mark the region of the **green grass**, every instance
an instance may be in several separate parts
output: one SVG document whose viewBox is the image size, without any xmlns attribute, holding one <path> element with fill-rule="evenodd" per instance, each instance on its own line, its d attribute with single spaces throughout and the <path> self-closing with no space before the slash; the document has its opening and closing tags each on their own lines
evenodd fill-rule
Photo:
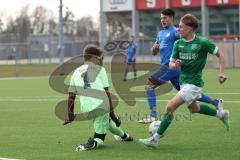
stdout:
<svg viewBox="0 0 240 160">
<path fill-rule="evenodd" d="M 219 85 L 217 81 L 217 70 L 205 70 L 204 78 L 206 83 L 203 91 L 211 95 L 224 98 L 226 102 L 224 106 L 231 111 L 231 127 L 229 132 L 226 131 L 223 125 L 218 119 L 201 115 L 192 115 L 189 117 L 188 111 L 185 105 L 181 106 L 176 114 L 186 116 L 176 120 L 176 118 L 168 129 L 165 137 L 161 139 L 159 147 L 155 150 L 147 149 L 138 143 L 136 139 L 149 137 L 147 130 L 149 125 L 143 125 L 135 122 L 137 113 L 143 114 L 147 114 L 147 103 L 139 100 L 135 106 L 129 106 L 122 101 L 116 109 L 116 112 L 123 117 L 123 123 L 121 127 L 135 138 L 135 141 L 131 143 L 116 142 L 110 132 L 107 136 L 103 148 L 94 151 L 78 152 L 73 151 L 77 145 L 86 141 L 93 133 L 93 128 L 90 122 L 76 122 L 66 126 L 62 126 L 62 121 L 57 118 L 54 113 L 55 106 L 61 99 L 65 99 L 66 95 L 60 94 L 54 91 L 48 86 L 48 78 L 0 80 L 0 86 L 1 90 L 0 95 L 0 157 L 4 157 L 31 160 L 41 160 L 45 159 L 54 160 L 74 160 L 78 159 L 91 160 L 108 160 L 112 159 L 116 160 L 129 159 L 133 160 L 148 159 L 189 160 L 187 159 L 210 160 L 219 160 L 234 159 L 239 160 L 240 154 L 239 150 L 240 146 L 240 126 L 239 124 L 240 118 L 239 114 L 240 110 L 240 86 L 238 82 L 240 73 L 240 69 L 234 69 L 230 70 L 225 70 L 229 80 L 223 85 Z M 158 110 L 162 112 L 166 103 L 161 101 L 158 104 Z M 160 100 L 167 100 L 174 95 L 170 94 L 159 97 Z"/>
<path fill-rule="evenodd" d="M 18 64 L 16 65 L 0 65 L 0 77 L 17 77 L 42 76 L 47 76 L 51 74 L 59 65 L 57 64 Z M 109 68 L 109 63 L 107 63 L 105 67 Z"/>
<path fill-rule="evenodd" d="M 50 74 L 57 66 L 57 64 L 45 64 L 47 65 L 41 64 L 21 64 L 17 65 L 0 65 L 0 77 L 15 77 L 38 76 L 50 75 Z"/>
</svg>

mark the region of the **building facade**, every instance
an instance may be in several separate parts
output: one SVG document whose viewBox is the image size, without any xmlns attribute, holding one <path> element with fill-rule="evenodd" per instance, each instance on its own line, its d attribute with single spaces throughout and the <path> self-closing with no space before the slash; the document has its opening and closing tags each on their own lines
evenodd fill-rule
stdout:
<svg viewBox="0 0 240 160">
<path fill-rule="evenodd" d="M 175 10 L 176 17 L 174 18 L 176 27 L 179 21 L 180 17 L 187 13 L 191 13 L 195 15 L 200 21 L 201 28 L 199 26 L 198 33 L 199 35 L 208 36 L 214 39 L 238 39 L 240 32 L 240 24 L 239 26 L 240 18 L 240 0 L 101 0 L 100 30 L 100 43 L 103 44 L 109 41 L 118 39 L 125 39 L 129 34 L 133 35 L 139 39 L 153 39 L 158 31 L 162 29 L 160 21 L 160 11 L 165 8 L 171 8 Z"/>
</svg>

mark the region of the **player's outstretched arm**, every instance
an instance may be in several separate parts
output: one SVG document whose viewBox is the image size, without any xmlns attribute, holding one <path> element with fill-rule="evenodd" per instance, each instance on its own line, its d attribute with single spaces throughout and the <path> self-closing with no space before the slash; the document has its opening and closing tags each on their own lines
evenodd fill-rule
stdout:
<svg viewBox="0 0 240 160">
<path fill-rule="evenodd" d="M 226 80 L 227 78 L 224 73 L 224 57 L 223 53 L 219 48 L 216 54 L 216 55 L 219 59 L 219 71 L 218 80 L 220 84 L 223 84 Z"/>
<path fill-rule="evenodd" d="M 74 111 L 74 104 L 76 95 L 73 93 L 69 92 L 68 99 L 68 119 L 64 121 L 66 122 L 63 123 L 63 125 L 66 125 L 72 122 L 72 120 L 73 122 L 75 118 Z"/>
</svg>

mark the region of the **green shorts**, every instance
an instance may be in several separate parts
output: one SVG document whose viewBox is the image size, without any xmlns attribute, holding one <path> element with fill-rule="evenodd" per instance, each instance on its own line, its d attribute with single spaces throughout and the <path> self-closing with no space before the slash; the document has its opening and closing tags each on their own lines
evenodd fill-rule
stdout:
<svg viewBox="0 0 240 160">
<path fill-rule="evenodd" d="M 95 133 L 102 134 L 106 134 L 110 126 L 110 122 L 109 113 L 105 114 L 101 116 L 97 117 L 94 119 L 93 120 Z"/>
</svg>

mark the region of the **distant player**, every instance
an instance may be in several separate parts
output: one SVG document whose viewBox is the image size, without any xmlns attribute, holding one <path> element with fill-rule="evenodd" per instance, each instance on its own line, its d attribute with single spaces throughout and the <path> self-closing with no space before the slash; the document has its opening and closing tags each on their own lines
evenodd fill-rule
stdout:
<svg viewBox="0 0 240 160">
<path fill-rule="evenodd" d="M 157 114 L 155 88 L 164 84 L 169 81 L 170 81 L 175 89 L 178 90 L 180 89 L 179 80 L 180 68 L 178 67 L 174 70 L 170 70 L 169 67 L 169 63 L 174 43 L 178 38 L 179 40 L 179 34 L 177 28 L 173 25 L 174 17 L 175 12 L 171 9 L 168 8 L 161 11 L 161 22 L 164 29 L 160 31 L 157 35 L 155 44 L 152 46 L 151 50 L 153 55 L 157 55 L 160 51 L 160 57 L 161 67 L 154 72 L 149 79 L 149 81 L 145 84 L 145 88 L 147 96 L 148 104 L 150 111 L 150 117 L 146 118 L 143 119 L 138 122 L 142 123 L 150 123 L 155 120 L 157 119 Z M 203 102 L 210 103 L 217 107 L 218 105 L 219 100 L 217 99 L 213 99 L 208 96 L 204 94 L 202 94 L 202 96 L 198 100 Z"/>
<path fill-rule="evenodd" d="M 134 36 L 130 36 L 129 39 L 129 45 L 127 51 L 127 55 L 125 63 L 126 63 L 125 68 L 123 81 L 126 81 L 127 79 L 127 75 L 129 71 L 129 67 L 132 66 L 134 73 L 134 80 L 138 79 L 137 78 L 136 60 L 137 52 L 137 45 L 134 41 Z"/>
<path fill-rule="evenodd" d="M 84 50 L 84 64 L 75 70 L 71 78 L 70 83 L 68 102 L 68 111 L 69 119 L 63 124 L 65 125 L 72 122 L 74 120 L 75 116 L 73 112 L 74 110 L 74 103 L 76 95 L 79 97 L 80 103 L 81 112 L 87 113 L 101 106 L 103 100 L 95 98 L 95 96 L 90 93 L 92 90 L 102 91 L 102 94 L 104 94 L 108 102 L 106 104 L 110 104 L 110 113 L 103 114 L 96 117 L 92 120 L 95 132 L 92 138 L 89 138 L 85 144 L 80 144 L 76 149 L 76 151 L 80 151 L 96 149 L 103 145 L 106 134 L 108 130 L 113 134 L 118 136 L 118 140 L 127 141 L 133 141 L 133 138 L 126 133 L 119 127 L 121 122 L 114 114 L 113 109 L 110 93 L 108 89 L 109 85 L 107 74 L 105 68 L 101 66 L 102 62 L 103 53 L 101 49 L 94 45 L 87 45 Z M 87 96 L 79 95 L 79 89 L 80 87 L 85 90 L 84 93 L 87 92 L 91 94 Z M 107 108 L 109 106 L 102 106 Z"/>
<path fill-rule="evenodd" d="M 169 66 L 171 70 L 176 70 L 181 65 L 180 82 L 180 91 L 170 100 L 166 106 L 165 111 L 163 115 L 162 121 L 156 133 L 151 137 L 147 139 L 140 139 L 139 141 L 146 146 L 151 147 L 156 147 L 159 140 L 171 123 L 173 119 L 173 115 L 176 109 L 186 102 L 188 108 L 191 113 L 198 113 L 219 118 L 224 124 L 228 131 L 229 129 L 229 111 L 222 109 L 222 101 L 219 102 L 219 110 L 214 109 L 207 105 L 203 104 L 198 105 L 196 100 L 202 95 L 201 91 L 204 84 L 202 77 L 202 72 L 204 67 L 206 63 L 208 53 L 215 55 L 219 58 L 219 63 L 220 65 L 218 79 L 220 84 L 224 83 L 226 79 L 224 72 L 224 59 L 223 54 L 216 45 L 212 43 L 209 39 L 201 37 L 196 36 L 195 32 L 198 27 L 199 23 L 197 18 L 190 14 L 185 14 L 181 19 L 179 25 L 179 31 L 181 39 L 177 40 L 174 45 L 173 52 Z"/>
</svg>

